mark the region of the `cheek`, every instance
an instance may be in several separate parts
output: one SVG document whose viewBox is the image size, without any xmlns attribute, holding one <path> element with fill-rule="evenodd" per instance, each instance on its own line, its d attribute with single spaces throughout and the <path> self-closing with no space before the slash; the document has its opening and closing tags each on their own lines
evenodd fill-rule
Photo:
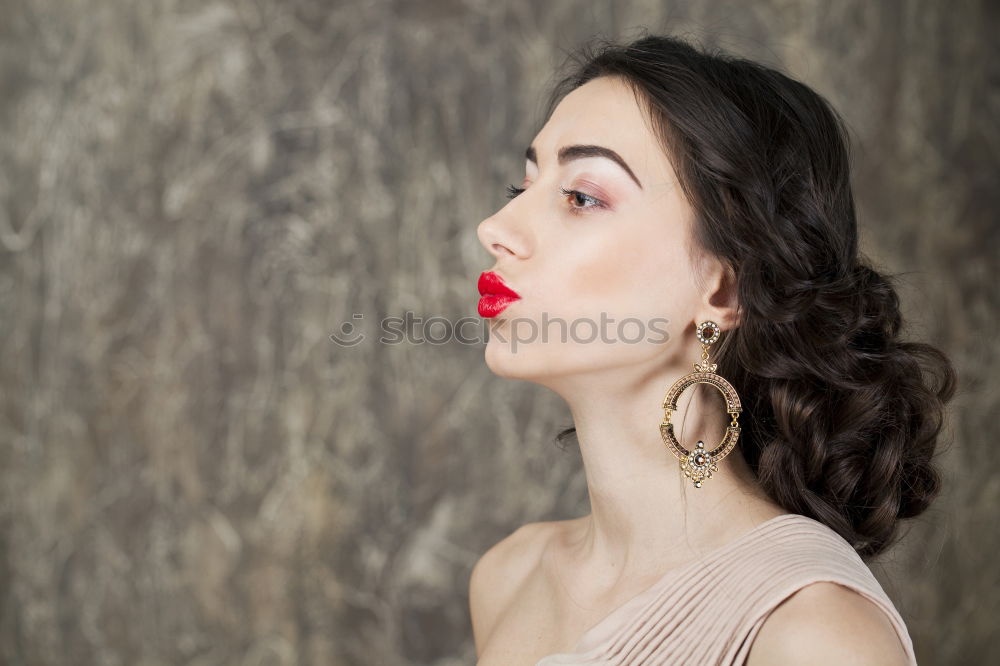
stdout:
<svg viewBox="0 0 1000 666">
<path fill-rule="evenodd" d="M 634 232 L 629 234 L 619 233 L 602 238 L 601 242 L 577 248 L 571 261 L 565 267 L 565 287 L 560 298 L 586 310 L 612 312 L 625 316 L 667 316 L 685 301 L 691 290 L 688 263 L 679 242 L 649 233 Z"/>
</svg>

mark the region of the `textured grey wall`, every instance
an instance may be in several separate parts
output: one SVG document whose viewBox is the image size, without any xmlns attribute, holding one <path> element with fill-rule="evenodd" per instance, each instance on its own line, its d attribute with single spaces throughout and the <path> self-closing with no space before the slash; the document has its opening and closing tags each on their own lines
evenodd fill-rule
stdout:
<svg viewBox="0 0 1000 666">
<path fill-rule="evenodd" d="M 475 238 L 475 225 L 502 203 L 504 184 L 521 179 L 523 149 L 538 127 L 541 100 L 561 53 L 595 32 L 624 37 L 636 26 L 688 34 L 785 68 L 830 98 L 858 134 L 857 189 L 867 254 L 906 276 L 903 294 L 915 335 L 939 344 L 954 357 L 962 382 L 949 429 L 958 443 L 946 456 L 948 493 L 875 571 L 908 621 L 922 665 L 972 663 L 999 651 L 1000 575 L 996 522 L 1000 496 L 996 344 L 1000 110 L 997 3 L 987 2 L 603 2 L 212 0 L 0 1 L 0 321 L 0 660 L 5 664 L 469 664 L 474 658 L 466 600 L 468 573 L 480 553 L 523 522 L 583 515 L 587 507 L 578 454 L 553 447 L 551 437 L 569 418 L 559 400 L 539 387 L 494 378 L 482 362 L 482 345 L 377 344 L 373 327 L 382 315 L 475 316 L 475 277 L 492 263 Z M 351 320 L 370 336 L 353 348 L 337 347 L 327 336 Z"/>
</svg>

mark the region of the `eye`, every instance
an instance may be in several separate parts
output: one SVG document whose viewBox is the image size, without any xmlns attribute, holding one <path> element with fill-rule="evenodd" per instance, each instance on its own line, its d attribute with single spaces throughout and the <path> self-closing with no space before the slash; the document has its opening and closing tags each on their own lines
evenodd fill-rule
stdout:
<svg viewBox="0 0 1000 666">
<path fill-rule="evenodd" d="M 577 190 L 560 188 L 560 191 L 564 198 L 571 199 L 570 213 L 579 214 L 582 210 L 597 208 L 607 208 L 606 204 L 597 198 Z M 506 195 L 508 199 L 513 199 L 525 191 L 525 188 L 509 184 L 506 188 Z"/>
<path fill-rule="evenodd" d="M 604 208 L 607 206 L 602 201 L 592 196 L 576 190 L 559 188 L 564 197 L 570 199 L 570 213 L 577 214 L 587 209 Z"/>
<path fill-rule="evenodd" d="M 523 192 L 525 188 L 517 187 L 511 184 L 506 187 L 507 195 L 508 200 L 514 198 Z"/>
</svg>

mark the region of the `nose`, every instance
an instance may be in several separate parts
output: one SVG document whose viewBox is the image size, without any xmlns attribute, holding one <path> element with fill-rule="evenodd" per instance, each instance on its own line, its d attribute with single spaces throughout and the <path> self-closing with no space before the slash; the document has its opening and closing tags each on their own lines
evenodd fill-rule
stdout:
<svg viewBox="0 0 1000 666">
<path fill-rule="evenodd" d="M 523 259 L 530 255 L 530 246 L 531 242 L 527 235 L 512 222 L 510 204 L 479 223 L 477 230 L 478 238 L 487 251 L 496 258 L 511 257 Z"/>
</svg>

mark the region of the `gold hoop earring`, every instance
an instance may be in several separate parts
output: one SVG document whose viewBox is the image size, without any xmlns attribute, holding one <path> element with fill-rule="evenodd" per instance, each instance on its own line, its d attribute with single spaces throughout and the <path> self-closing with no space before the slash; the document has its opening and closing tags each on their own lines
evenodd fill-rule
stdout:
<svg viewBox="0 0 1000 666">
<path fill-rule="evenodd" d="M 696 335 L 702 346 L 701 362 L 694 364 L 695 371 L 680 378 L 670 388 L 663 399 L 664 418 L 660 426 L 661 437 L 669 450 L 680 460 L 680 467 L 696 488 L 701 488 L 704 480 L 712 477 L 712 473 L 718 471 L 718 464 L 733 448 L 738 440 L 740 429 L 737 421 L 741 408 L 739 396 L 731 384 L 715 372 L 717 364 L 709 364 L 709 346 L 719 340 L 721 330 L 713 321 L 704 321 L 697 326 Z M 706 450 L 704 442 L 699 440 L 694 450 L 688 451 L 677 440 L 671 420 L 672 413 L 676 410 L 678 397 L 687 388 L 698 383 L 711 384 L 722 393 L 731 421 L 719 446 L 710 451 Z"/>
</svg>

